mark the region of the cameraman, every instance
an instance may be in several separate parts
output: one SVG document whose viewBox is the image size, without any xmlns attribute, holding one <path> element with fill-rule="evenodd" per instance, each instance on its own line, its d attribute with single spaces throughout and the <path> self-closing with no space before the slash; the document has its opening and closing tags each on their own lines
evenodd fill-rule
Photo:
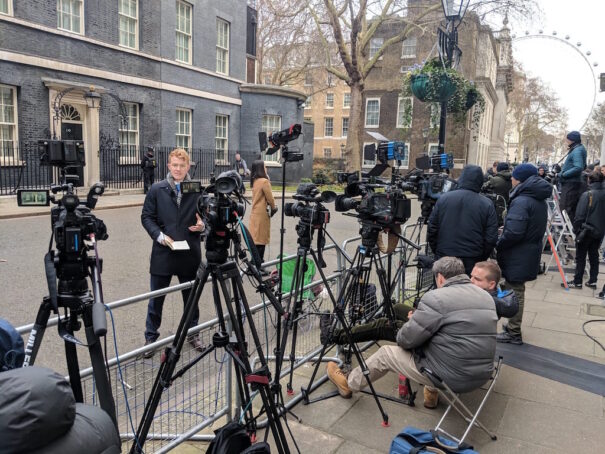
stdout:
<svg viewBox="0 0 605 454">
<path fill-rule="evenodd" d="M 479 194 L 483 183 L 483 172 L 479 166 L 467 165 L 463 170 L 456 190 L 440 195 L 428 221 L 427 240 L 436 258 L 447 256 L 460 258 L 464 264 L 465 272 L 470 275 L 475 263 L 487 259 L 492 251 L 497 241 L 498 219 L 493 203 L 487 198 Z"/>
<path fill-rule="evenodd" d="M 581 134 L 577 131 L 571 131 L 566 137 L 566 141 L 569 151 L 562 167 L 560 176 L 561 192 L 561 210 L 565 210 L 572 222 L 575 218 L 575 212 L 579 199 L 585 188 L 585 183 L 582 179 L 582 173 L 586 167 L 587 153 L 585 148 L 581 143 Z"/>
<path fill-rule="evenodd" d="M 190 166 L 189 156 L 184 149 L 175 149 L 169 155 L 168 166 L 169 171 L 165 180 L 153 184 L 146 197 L 141 216 L 142 224 L 153 241 L 150 265 L 150 286 L 152 291 L 168 287 L 173 276 L 177 276 L 180 284 L 194 279 L 201 260 L 200 234 L 206 228 L 196 211 L 197 202 L 199 195 L 195 193 L 182 193 L 180 186 L 182 181 L 191 181 L 188 173 Z M 149 299 L 146 323 L 145 338 L 145 345 L 155 342 L 160 335 L 158 331 L 161 324 L 164 295 Z M 169 246 L 175 241 L 187 240 L 189 250 L 174 250 Z M 189 343 L 196 349 L 201 351 L 202 345 L 198 336 L 188 338 Z M 190 327 L 197 326 L 199 317 L 199 310 L 196 306 Z M 181 294 L 185 305 L 191 289 L 184 289 Z M 145 357 L 151 357 L 155 352 L 149 351 Z"/>
<path fill-rule="evenodd" d="M 266 171 L 265 163 L 261 160 L 257 160 L 252 163 L 251 176 L 252 198 L 252 205 L 249 228 L 254 243 L 259 254 L 260 260 L 259 267 L 264 261 L 264 254 L 266 245 L 270 243 L 270 219 L 277 211 L 277 207 L 273 195 L 270 181 Z M 268 206 L 270 207 L 270 215 L 267 211 Z"/>
<path fill-rule="evenodd" d="M 509 164 L 505 162 L 499 162 L 497 168 L 497 173 L 492 177 L 483 185 L 482 190 L 484 192 L 490 192 L 503 197 L 507 205 L 509 201 L 509 193 L 512 188 L 511 176 L 511 172 L 509 169 Z"/>
<path fill-rule="evenodd" d="M 477 388 L 487 381 L 492 374 L 496 344 L 495 340 L 497 316 L 493 300 L 486 292 L 474 285 L 464 273 L 464 266 L 460 259 L 445 256 L 434 263 L 433 268 L 437 289 L 427 292 L 422 298 L 416 310 L 408 314 L 409 321 L 397 332 L 397 345 L 384 345 L 366 360 L 370 380 L 375 381 L 390 371 L 401 374 L 418 383 L 424 384 L 424 406 L 431 409 L 437 406 L 438 394 L 431 381 L 419 371 L 423 365 L 442 378 L 454 392 L 467 392 Z M 347 398 L 351 397 L 353 391 L 358 391 L 367 383 L 359 366 L 353 369 L 347 378 L 334 361 L 327 364 L 327 376 L 336 385 L 341 396 Z"/>
<path fill-rule="evenodd" d="M 537 175 L 537 168 L 531 164 L 525 163 L 516 167 L 512 174 L 513 190 L 510 195 L 510 202 L 502 233 L 497 244 L 497 260 L 505 280 L 504 287 L 508 290 L 513 290 L 519 301 L 519 309 L 516 315 L 509 319 L 508 324 L 503 326 L 504 332 L 497 335 L 498 342 L 517 344 L 522 344 L 521 327 L 524 303 L 525 283 L 536 279 L 539 270 L 544 236 L 547 220 L 547 207 L 546 200 L 551 196 L 552 187 L 548 182 Z"/>
</svg>

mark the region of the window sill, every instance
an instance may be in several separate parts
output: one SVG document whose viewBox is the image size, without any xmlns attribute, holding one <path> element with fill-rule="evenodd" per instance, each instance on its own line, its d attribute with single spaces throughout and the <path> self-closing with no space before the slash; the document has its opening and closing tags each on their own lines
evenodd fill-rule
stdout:
<svg viewBox="0 0 605 454">
<path fill-rule="evenodd" d="M 343 109 L 350 109 L 350 106 L 343 106 Z"/>
<path fill-rule="evenodd" d="M 381 126 L 377 125 L 365 125 L 364 127 L 367 129 L 377 129 Z"/>
<path fill-rule="evenodd" d="M 215 165 L 225 166 L 229 166 L 229 162 L 225 160 L 220 160 L 218 159 L 214 161 Z"/>
<path fill-rule="evenodd" d="M 118 43 L 118 46 L 122 48 L 137 51 L 139 51 L 139 47 L 137 46 L 133 47 L 121 44 Z"/>
<path fill-rule="evenodd" d="M 75 35 L 84 36 L 84 33 L 62 28 L 61 27 L 57 27 L 57 31 L 58 30 L 65 32 L 70 33 Z"/>
<path fill-rule="evenodd" d="M 274 161 L 264 161 L 266 167 L 270 167 L 281 168 L 282 166 L 282 164 L 278 162 Z"/>
<path fill-rule="evenodd" d="M 26 166 L 26 162 L 25 161 L 17 160 L 12 159 L 0 158 L 0 166 L 3 167 L 22 167 Z"/>
<path fill-rule="evenodd" d="M 401 58 L 402 60 L 407 59 L 415 59 L 416 57 L 416 55 L 408 55 L 404 56 L 401 56 Z"/>
</svg>

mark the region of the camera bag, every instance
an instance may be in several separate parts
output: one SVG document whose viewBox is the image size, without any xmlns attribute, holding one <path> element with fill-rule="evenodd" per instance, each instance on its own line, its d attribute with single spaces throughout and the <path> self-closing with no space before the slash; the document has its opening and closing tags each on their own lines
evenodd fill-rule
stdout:
<svg viewBox="0 0 605 454">
<path fill-rule="evenodd" d="M 456 443 L 440 435 L 438 435 L 433 431 L 427 431 L 410 426 L 406 426 L 393 440 L 390 447 L 389 454 L 425 454 L 429 453 L 446 454 L 479 454 L 469 445 L 464 443 L 456 450 Z"/>
</svg>

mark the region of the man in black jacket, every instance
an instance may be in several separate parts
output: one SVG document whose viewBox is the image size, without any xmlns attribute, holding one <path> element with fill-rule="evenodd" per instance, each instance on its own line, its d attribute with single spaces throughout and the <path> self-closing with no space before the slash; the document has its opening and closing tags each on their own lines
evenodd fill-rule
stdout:
<svg viewBox="0 0 605 454">
<path fill-rule="evenodd" d="M 166 179 L 153 185 L 146 196 L 141 216 L 142 224 L 153 241 L 150 268 L 151 280 L 151 291 L 168 287 L 172 277 L 176 275 L 181 283 L 193 280 L 201 260 L 200 234 L 205 227 L 196 211 L 198 193 L 183 193 L 180 189 L 181 182 L 190 180 L 188 172 L 190 167 L 189 155 L 182 149 L 175 149 L 169 154 L 168 165 L 169 172 Z M 158 339 L 165 296 L 160 296 L 149 299 L 145 335 L 146 345 L 154 342 Z M 170 245 L 175 241 L 186 241 L 189 250 L 173 250 Z M 203 348 L 197 336 L 189 339 L 190 344 L 199 350 Z M 191 327 L 197 326 L 199 317 L 199 311 L 196 306 Z M 190 290 L 182 290 L 183 303 L 186 303 Z M 148 352 L 150 357 L 154 352 Z"/>
<path fill-rule="evenodd" d="M 465 272 L 470 275 L 475 263 L 487 259 L 495 245 L 497 240 L 498 219 L 493 203 L 479 193 L 483 183 L 483 174 L 480 166 L 468 165 L 464 169 L 459 180 L 457 189 L 443 194 L 438 200 L 429 219 L 427 233 L 427 240 L 437 259 L 446 256 L 451 256 L 460 258 L 464 264 Z"/>
<path fill-rule="evenodd" d="M 513 191 L 510 196 L 510 202 L 502 233 L 496 246 L 498 263 L 505 278 L 505 289 L 513 289 L 519 301 L 519 309 L 516 315 L 508 320 L 508 325 L 504 325 L 505 332 L 498 334 L 498 341 L 507 343 L 522 344 L 521 325 L 523 315 L 525 282 L 536 279 L 539 270 L 543 241 L 547 220 L 547 208 L 546 199 L 550 197 L 552 192 L 552 186 L 543 179 L 537 176 L 537 168 L 531 164 L 525 163 L 516 167 L 512 174 Z"/>
<path fill-rule="evenodd" d="M 157 166 L 157 162 L 154 156 L 154 151 L 153 147 L 148 147 L 141 161 L 140 166 L 142 169 L 143 174 L 144 192 L 146 194 L 154 183 L 155 175 L 155 169 Z"/>
<path fill-rule="evenodd" d="M 499 162 L 497 168 L 497 173 L 486 182 L 481 190 L 488 192 L 492 192 L 504 198 L 508 206 L 509 200 L 509 193 L 512 188 L 511 173 L 509 169 L 509 164 L 505 162 Z"/>
<path fill-rule="evenodd" d="M 575 219 L 573 225 L 576 236 L 576 266 L 574 280 L 567 283 L 570 288 L 582 288 L 582 281 L 585 269 L 587 254 L 590 262 L 590 276 L 586 286 L 596 290 L 599 268 L 599 248 L 605 235 L 605 188 L 603 188 L 603 175 L 598 169 L 589 175 L 589 190 L 582 194 L 576 209 Z M 580 233 L 583 229 L 586 232 Z"/>
</svg>

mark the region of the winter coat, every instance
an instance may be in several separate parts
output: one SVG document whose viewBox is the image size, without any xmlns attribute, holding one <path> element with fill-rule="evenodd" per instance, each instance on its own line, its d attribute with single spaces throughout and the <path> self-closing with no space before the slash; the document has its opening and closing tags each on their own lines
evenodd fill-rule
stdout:
<svg viewBox="0 0 605 454">
<path fill-rule="evenodd" d="M 427 239 L 433 251 L 437 257 L 452 256 L 462 258 L 477 258 L 486 259 L 490 254 L 497 241 L 498 220 L 493 203 L 479 193 L 483 183 L 483 175 L 480 167 L 470 165 L 465 167 L 459 180 L 457 189 L 446 193 L 440 196 L 429 218 L 427 233 Z"/>
<path fill-rule="evenodd" d="M 602 183 L 591 183 L 588 191 L 584 192 L 581 196 L 576 209 L 574 224 L 574 230 L 577 234 L 584 223 L 592 227 L 592 233 L 589 237 L 602 240 L 605 235 L 605 185 Z"/>
<path fill-rule="evenodd" d="M 509 199 L 509 194 L 512 188 L 511 173 L 508 169 L 497 173 L 494 177 L 490 178 L 487 183 L 484 184 L 483 190 L 488 192 L 492 192 L 503 197 L 508 205 Z"/>
<path fill-rule="evenodd" d="M 507 282 L 520 283 L 536 279 L 538 273 L 547 218 L 547 208 L 546 199 L 552 195 L 552 187 L 546 180 L 534 175 L 515 187 L 511 193 L 509 206 L 502 233 L 497 244 L 497 261 Z"/>
<path fill-rule="evenodd" d="M 267 245 L 270 241 L 270 216 L 267 211 L 267 205 L 275 210 L 276 206 L 272 191 L 270 181 L 265 178 L 257 178 L 254 182 L 252 189 L 252 205 L 249 228 L 254 244 L 261 245 Z"/>
<path fill-rule="evenodd" d="M 196 207 L 199 194 L 193 193 L 182 193 L 180 206 L 177 206 L 177 196 L 167 179 L 152 185 L 146 196 L 141 216 L 141 222 L 153 241 L 150 263 L 150 273 L 157 275 L 177 275 L 194 277 L 201 260 L 200 232 L 190 232 L 188 227 L 196 224 Z M 176 241 L 186 240 L 191 250 L 185 251 L 173 251 L 169 247 L 161 245 L 157 240 L 161 232 Z"/>
<path fill-rule="evenodd" d="M 479 387 L 489 379 L 492 373 L 496 346 L 496 332 L 497 316 L 494 301 L 489 293 L 474 285 L 466 275 L 458 275 L 446 280 L 444 286 L 425 294 L 408 322 L 404 324 L 397 334 L 397 344 L 404 349 L 413 350 L 416 368 L 425 367 L 438 375 L 455 392 L 467 392 Z"/>
<path fill-rule="evenodd" d="M 140 166 L 145 174 L 149 175 L 153 175 L 155 167 L 157 167 L 157 163 L 156 159 L 153 155 L 145 154 L 142 159 L 140 165 Z"/>
<path fill-rule="evenodd" d="M 586 167 L 587 153 L 585 148 L 582 144 L 578 143 L 572 146 L 562 167 L 560 175 L 560 182 L 563 184 L 574 182 L 582 183 L 582 173 Z"/>
</svg>

